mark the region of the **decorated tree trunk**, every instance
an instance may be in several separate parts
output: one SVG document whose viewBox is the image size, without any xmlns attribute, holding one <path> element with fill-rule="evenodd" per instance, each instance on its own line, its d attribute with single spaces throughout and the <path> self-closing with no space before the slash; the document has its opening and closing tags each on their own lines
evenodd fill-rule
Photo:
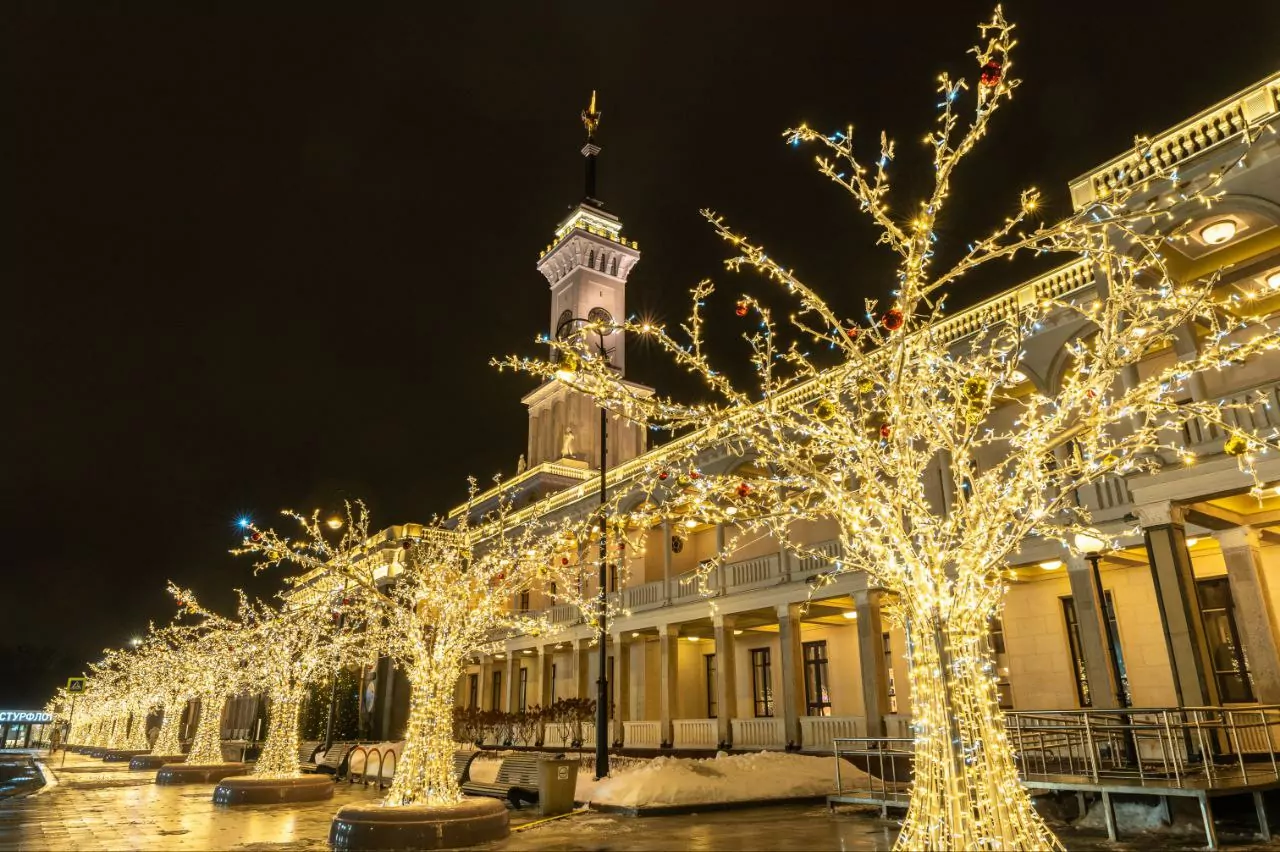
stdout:
<svg viewBox="0 0 1280 852">
<path fill-rule="evenodd" d="M 145 751 L 150 749 L 150 744 L 147 738 L 146 722 L 149 708 L 147 705 L 139 705 L 135 709 L 131 717 L 126 747 L 130 751 Z"/>
<path fill-rule="evenodd" d="M 180 739 L 181 717 L 186 704 L 186 698 L 177 698 L 166 701 L 164 705 L 160 729 L 152 751 L 153 754 L 164 755 L 175 755 L 180 753 Z"/>
<path fill-rule="evenodd" d="M 266 777 L 288 777 L 300 774 L 299 759 L 299 725 L 300 709 L 306 693 L 305 684 L 278 684 L 271 690 L 268 714 L 269 722 L 265 741 L 253 774 Z"/>
<path fill-rule="evenodd" d="M 453 724 L 454 688 L 461 674 L 460 667 L 434 665 L 430 661 L 410 668 L 408 675 L 411 686 L 408 726 L 405 737 L 405 747 L 396 768 L 393 784 L 383 804 L 389 806 L 417 804 L 437 806 L 455 804 L 463 800 L 453 766 L 452 755 L 454 749 Z"/>
<path fill-rule="evenodd" d="M 108 741 L 108 748 L 117 750 L 126 748 L 127 744 L 127 733 L 129 717 L 127 714 L 114 717 L 112 721 L 112 725 Z"/>
<path fill-rule="evenodd" d="M 187 762 L 192 765 L 201 764 L 215 764 L 224 762 L 221 747 L 221 711 L 226 698 L 219 692 L 200 694 L 200 707 L 197 725 Z"/>
<path fill-rule="evenodd" d="M 986 638 L 989 617 L 982 606 L 968 606 L 944 618 L 935 610 L 910 614 L 907 625 L 910 648 L 910 677 L 915 747 L 913 789 L 908 811 L 895 849 L 966 850 L 988 848 L 1007 850 L 1061 849 L 1036 812 L 1025 788 L 1021 785 L 999 705 L 993 653 Z"/>
</svg>

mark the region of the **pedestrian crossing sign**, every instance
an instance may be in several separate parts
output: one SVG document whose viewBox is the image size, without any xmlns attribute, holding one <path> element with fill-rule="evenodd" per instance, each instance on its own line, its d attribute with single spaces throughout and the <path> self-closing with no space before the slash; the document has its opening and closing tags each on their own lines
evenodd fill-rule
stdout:
<svg viewBox="0 0 1280 852">
<path fill-rule="evenodd" d="M 75 694 L 83 693 L 85 689 L 86 677 L 70 677 L 67 681 L 66 689 L 68 693 Z"/>
</svg>

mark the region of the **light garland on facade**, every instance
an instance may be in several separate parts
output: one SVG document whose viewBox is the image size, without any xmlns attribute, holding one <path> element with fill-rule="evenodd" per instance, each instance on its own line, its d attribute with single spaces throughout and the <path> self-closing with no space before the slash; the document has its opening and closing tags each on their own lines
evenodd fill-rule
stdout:
<svg viewBox="0 0 1280 852">
<path fill-rule="evenodd" d="M 735 253 L 726 266 L 754 269 L 799 304 L 788 320 L 799 340 L 782 341 L 770 309 L 749 294 L 741 297 L 732 313 L 753 323 L 746 338 L 758 386 L 743 390 L 715 367 L 705 349 L 703 330 L 714 287 L 706 281 L 694 288 L 692 311 L 680 341 L 652 322 L 629 320 L 620 329 L 652 341 L 705 382 L 721 401 L 694 405 L 636 392 L 579 340 L 545 340 L 559 357 L 548 362 L 512 357 L 497 363 L 582 390 L 607 409 L 658 428 L 703 430 L 648 474 L 665 480 L 710 447 L 725 443 L 753 459 L 757 477 L 705 474 L 680 490 L 654 484 L 694 519 L 756 519 L 785 541 L 792 521 L 828 517 L 838 521 L 843 554 L 835 570 L 818 578 L 818 586 L 850 571 L 862 571 L 895 595 L 894 607 L 908 634 L 916 760 L 910 806 L 896 845 L 900 849 L 1060 849 L 1020 784 L 998 701 L 988 625 L 1005 597 L 1009 556 L 1031 536 L 1054 538 L 1072 548 L 1074 533 L 1091 530 L 1089 513 L 1074 500 L 1077 489 L 1106 477 L 1152 472 L 1176 460 L 1194 461 L 1180 441 L 1182 424 L 1198 419 L 1226 433 L 1224 448 L 1263 492 L 1255 461 L 1275 449 L 1277 435 L 1242 432 L 1228 415 L 1235 404 L 1187 399 L 1192 377 L 1275 349 L 1280 341 L 1270 314 L 1251 313 L 1248 300 L 1220 285 L 1218 275 L 1179 281 L 1166 264 L 1170 245 L 1186 242 L 1195 221 L 1214 201 L 1229 167 L 1189 180 L 1151 158 L 1150 177 L 1054 224 L 1037 224 L 1038 192 L 1025 190 L 1014 213 L 945 272 L 932 274 L 938 219 L 948 199 L 953 170 L 986 133 L 989 120 L 1020 85 L 1012 72 L 1013 27 L 997 8 L 973 52 L 978 70 L 972 120 L 964 127 L 956 110 L 969 95 L 967 82 L 939 76 L 937 126 L 924 140 L 934 156 L 935 185 L 929 196 L 906 214 L 890 212 L 888 171 L 895 147 L 882 135 L 878 159 L 869 166 L 855 156 L 851 128 L 825 135 L 804 126 L 786 133 L 789 144 L 820 143 L 819 170 L 850 194 L 900 260 L 892 300 L 884 307 L 869 299 L 862 321 L 845 320 L 795 274 L 711 212 L 704 214 Z M 945 328 L 942 304 L 963 276 L 993 259 L 1050 252 L 1090 257 L 1096 265 L 1097 301 L 1044 298 L 959 339 Z M 1055 392 L 1014 390 L 1025 343 L 1047 323 L 1074 320 L 1097 333 L 1068 347 L 1073 369 Z M 1140 376 L 1135 367 L 1189 333 L 1198 344 L 1194 355 Z M 815 346 L 841 359 L 832 369 L 808 353 Z M 1246 126 L 1238 138 L 1245 155 L 1260 130 Z"/>
</svg>

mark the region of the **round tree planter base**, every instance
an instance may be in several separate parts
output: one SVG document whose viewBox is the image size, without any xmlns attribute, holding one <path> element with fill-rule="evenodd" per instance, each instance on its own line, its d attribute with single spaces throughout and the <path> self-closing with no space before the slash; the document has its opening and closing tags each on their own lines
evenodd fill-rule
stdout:
<svg viewBox="0 0 1280 852">
<path fill-rule="evenodd" d="M 183 764 L 163 765 L 156 774 L 156 783 L 164 785 L 193 784 L 209 784 L 219 782 L 225 778 L 244 774 L 247 768 L 245 763 L 197 764 Z"/>
<path fill-rule="evenodd" d="M 425 806 L 381 807 L 370 804 L 349 805 L 341 809 L 333 819 L 329 839 L 331 846 L 341 852 L 378 849 L 399 850 L 415 849 L 430 850 L 466 847 L 504 838 L 509 835 L 509 822 L 506 804 L 501 800 L 489 798 L 473 798 L 451 806 Z"/>
<path fill-rule="evenodd" d="M 186 763 L 186 755 L 181 754 L 169 755 L 143 754 L 132 758 L 130 762 L 130 770 L 154 770 L 169 764 Z"/>
<path fill-rule="evenodd" d="M 144 750 L 112 750 L 108 751 L 104 754 L 102 759 L 106 762 L 122 762 L 131 761 L 135 756 L 148 754 L 150 750 L 146 749 Z"/>
<path fill-rule="evenodd" d="M 92 747 L 87 750 L 80 752 L 89 757 L 97 759 L 103 758 L 109 749 L 101 747 Z"/>
<path fill-rule="evenodd" d="M 252 776 L 236 776 L 226 778 L 219 783 L 213 794 L 213 803 L 221 805 L 262 804 L 296 803 L 325 800 L 333 797 L 334 783 L 332 776 L 317 774 L 286 778 L 267 778 Z"/>
</svg>

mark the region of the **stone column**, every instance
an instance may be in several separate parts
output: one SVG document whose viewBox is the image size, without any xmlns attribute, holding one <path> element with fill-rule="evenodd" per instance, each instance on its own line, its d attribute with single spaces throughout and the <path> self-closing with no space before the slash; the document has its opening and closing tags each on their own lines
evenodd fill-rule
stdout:
<svg viewBox="0 0 1280 852">
<path fill-rule="evenodd" d="M 1112 709 L 1122 706 L 1119 697 L 1121 689 L 1114 676 L 1115 667 L 1111 657 L 1103 590 L 1094 573 L 1092 564 L 1087 558 L 1073 554 L 1066 557 L 1067 574 L 1076 615 L 1092 709 Z"/>
<path fill-rule="evenodd" d="M 595 697 L 589 677 L 590 660 L 592 648 L 590 640 L 585 638 L 580 638 L 573 641 L 573 660 L 575 687 L 575 697 L 580 699 Z"/>
<path fill-rule="evenodd" d="M 788 748 L 800 748 L 801 741 L 800 717 L 804 714 L 804 692 L 800 630 L 799 606 L 795 604 L 779 604 L 776 609 L 779 625 L 781 693 L 782 708 L 775 706 L 774 713 L 784 718 L 784 741 Z"/>
<path fill-rule="evenodd" d="M 480 672 L 478 689 L 479 695 L 479 705 L 481 710 L 487 711 L 495 709 L 493 704 L 492 685 L 492 675 L 494 660 L 491 655 L 483 655 L 480 659 Z"/>
<path fill-rule="evenodd" d="M 624 730 L 623 722 L 630 720 L 630 665 L 631 647 L 625 640 L 623 632 L 616 632 L 612 634 L 614 669 L 611 687 L 613 699 L 613 722 L 614 726 L 613 739 L 614 745 L 622 745 Z"/>
<path fill-rule="evenodd" d="M 1182 706 L 1218 705 L 1219 701 L 1205 640 L 1189 553 L 1186 547 L 1182 508 L 1166 501 L 1136 507 L 1142 527 L 1174 679 L 1177 703 Z"/>
<path fill-rule="evenodd" d="M 716 570 L 718 575 L 716 587 L 723 595 L 728 587 L 728 566 L 723 558 L 726 539 L 724 525 L 718 522 L 715 526 L 715 544 L 717 556 L 719 563 Z"/>
<path fill-rule="evenodd" d="M 1280 647 L 1276 616 L 1272 606 L 1260 557 L 1258 532 L 1252 528 L 1245 526 L 1213 532 L 1222 550 L 1237 624 L 1247 654 L 1256 700 L 1263 704 L 1280 704 Z"/>
<path fill-rule="evenodd" d="M 885 736 L 885 726 L 884 717 L 889 708 L 888 679 L 885 648 L 883 639 L 884 627 L 881 609 L 882 592 L 878 590 L 860 590 L 853 593 L 855 608 L 864 717 L 867 737 Z"/>
<path fill-rule="evenodd" d="M 544 645 L 539 645 L 537 660 L 538 675 L 537 680 L 537 703 L 544 709 L 550 706 L 552 702 L 552 669 L 554 661 L 554 648 L 549 648 Z"/>
<path fill-rule="evenodd" d="M 672 539 L 671 524 L 669 520 L 663 520 L 661 525 L 662 535 L 663 569 L 663 591 L 662 598 L 665 603 L 670 603 L 671 596 L 672 556 L 671 545 Z"/>
<path fill-rule="evenodd" d="M 676 714 L 678 687 L 678 648 L 679 626 L 672 624 L 660 626 L 658 630 L 660 650 L 660 738 L 662 747 L 670 747 L 673 742 L 672 720 Z"/>
<path fill-rule="evenodd" d="M 508 651 L 506 674 L 506 704 L 505 708 L 507 712 L 516 712 L 519 708 L 519 674 L 521 669 L 518 651 Z"/>
<path fill-rule="evenodd" d="M 721 747 L 730 747 L 732 742 L 732 719 L 737 715 L 736 706 L 736 657 L 734 631 L 734 620 L 732 616 L 716 615 L 713 619 L 715 646 L 716 684 L 715 682 L 718 738 Z"/>
</svg>

